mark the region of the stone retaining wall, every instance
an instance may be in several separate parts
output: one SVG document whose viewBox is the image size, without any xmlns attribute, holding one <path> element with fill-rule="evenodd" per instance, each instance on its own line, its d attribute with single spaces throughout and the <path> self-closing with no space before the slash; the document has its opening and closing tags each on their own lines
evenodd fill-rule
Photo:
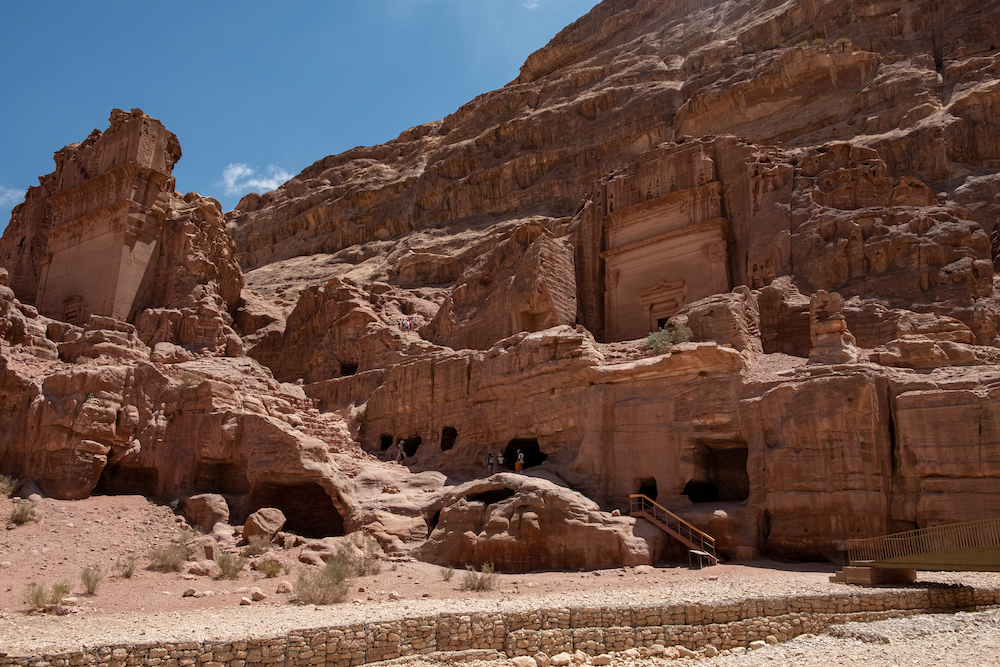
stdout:
<svg viewBox="0 0 1000 667">
<path fill-rule="evenodd" d="M 977 589 L 960 585 L 898 590 L 871 590 L 822 595 L 746 599 L 714 603 L 552 608 L 520 612 L 443 613 L 435 615 L 293 631 L 281 636 L 265 639 L 117 645 L 53 655 L 13 656 L 0 653 L 0 667 L 251 667 L 277 665 L 284 667 L 346 667 L 421 654 L 491 649 L 511 657 L 542 652 L 548 655 L 579 650 L 592 655 L 654 645 L 679 646 L 694 650 L 710 644 L 723 651 L 774 635 L 780 642 L 804 633 L 819 633 L 831 625 L 854 621 L 872 621 L 920 613 L 953 611 L 1000 604 L 1000 589 Z"/>
</svg>

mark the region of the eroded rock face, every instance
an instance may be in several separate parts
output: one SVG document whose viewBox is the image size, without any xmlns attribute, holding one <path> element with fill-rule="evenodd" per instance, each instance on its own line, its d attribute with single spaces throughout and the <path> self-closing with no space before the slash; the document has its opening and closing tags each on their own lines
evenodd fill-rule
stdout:
<svg viewBox="0 0 1000 667">
<path fill-rule="evenodd" d="M 414 552 L 419 559 L 447 565 L 459 563 L 477 566 L 490 562 L 501 571 L 514 572 L 555 569 L 598 569 L 623 565 L 649 564 L 655 557 L 655 538 L 649 542 L 632 534 L 636 519 L 611 516 L 600 511 L 599 506 L 576 493 L 545 480 L 511 473 L 501 473 L 484 480 L 477 480 L 450 489 L 430 509 L 435 511 L 436 523 L 426 542 Z"/>
<path fill-rule="evenodd" d="M 243 345 L 233 329 L 230 312 L 238 303 L 243 282 L 218 201 L 193 194 L 182 196 L 173 190 L 172 168 L 182 155 L 178 139 L 157 121 L 137 109 L 127 112 L 115 109 L 106 132 L 95 131 L 83 142 L 66 146 L 55 154 L 56 171 L 40 178 L 40 185 L 29 190 L 25 202 L 16 208 L 0 242 L 0 263 L 13 273 L 13 287 L 24 302 L 34 305 L 42 315 L 74 324 L 86 324 L 92 315 L 136 323 L 142 342 L 151 347 L 162 341 L 180 344 L 199 352 L 240 356 Z"/>
<path fill-rule="evenodd" d="M 648 0 L 606 0 L 528 59 L 517 80 L 391 142 L 322 159 L 272 193 L 249 195 L 226 217 L 212 199 L 173 193 L 170 169 L 180 154 L 172 135 L 142 113 L 114 112 L 112 127 L 58 153 L 56 171 L 30 192 L 0 244 L 12 289 L 0 287 L 0 469 L 33 477 L 49 494 L 78 498 L 94 491 L 147 493 L 165 499 L 212 492 L 224 497 L 236 522 L 264 507 L 280 509 L 289 532 L 316 539 L 315 561 L 335 545 L 325 538 L 364 527 L 391 554 L 411 553 L 449 566 L 493 562 L 505 569 L 605 567 L 685 555 L 650 524 L 610 514 L 641 492 L 715 535 L 722 557 L 838 557 L 847 539 L 995 514 L 1000 444 L 991 419 L 1000 358 L 994 268 L 1000 251 L 996 106 L 998 8 L 971 3 L 789 3 L 765 12 L 748 0 L 726 0 L 713 8 Z M 137 288 L 127 316 L 112 320 L 64 297 L 60 313 L 33 307 L 60 252 L 60 231 L 104 209 L 76 211 L 72 193 L 88 192 L 101 204 L 106 182 L 144 186 L 120 203 L 136 217 L 155 281 Z M 641 339 L 661 327 L 678 333 L 684 324 L 693 339 L 652 355 Z M 156 146 L 155 155 L 124 149 L 125 163 L 101 157 L 101 145 Z M 500 473 L 484 480 L 486 455 L 505 460 Z M 520 452 L 528 475 L 511 472 Z"/>
</svg>

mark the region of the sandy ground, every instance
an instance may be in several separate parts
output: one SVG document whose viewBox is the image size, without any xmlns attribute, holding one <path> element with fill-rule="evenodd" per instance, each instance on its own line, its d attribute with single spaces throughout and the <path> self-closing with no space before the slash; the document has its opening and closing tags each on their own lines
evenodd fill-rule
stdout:
<svg viewBox="0 0 1000 667">
<path fill-rule="evenodd" d="M 288 571 L 270 580 L 248 567 L 236 581 L 147 570 L 150 550 L 168 544 L 182 526 L 170 509 L 137 496 L 95 497 L 79 501 L 42 500 L 37 507 L 38 519 L 18 527 L 7 526 L 0 537 L 0 652 L 11 654 L 60 650 L 126 641 L 220 639 L 230 637 L 269 636 L 298 628 L 462 610 L 527 609 L 558 605 L 619 604 L 672 601 L 691 602 L 761 596 L 844 591 L 845 586 L 829 583 L 829 575 L 837 569 L 833 564 L 790 564 L 764 560 L 741 564 L 725 564 L 696 572 L 683 567 L 658 567 L 647 573 L 629 568 L 591 572 L 554 572 L 499 576 L 495 591 L 484 593 L 460 591 L 461 571 L 445 582 L 442 568 L 421 562 L 383 562 L 380 574 L 353 579 L 346 603 L 324 607 L 289 605 L 290 594 L 276 592 L 282 581 L 294 584 L 299 572 L 312 567 L 298 561 L 303 548 L 273 549 L 262 557 L 279 559 Z M 76 600 L 69 615 L 30 614 L 23 593 L 32 581 L 48 588 L 57 583 L 68 583 Z M 791 664 L 803 664 L 793 652 L 800 644 L 815 653 L 822 642 L 859 643 L 859 639 L 823 637 L 764 649 L 775 657 L 764 663 L 761 654 L 720 656 L 728 664 L 774 664 L 779 654 Z M 1000 587 L 1000 573 L 925 574 L 920 580 Z M 85 596 L 79 573 L 90 564 L 108 573 L 93 596 Z M 114 565 L 130 556 L 138 563 L 131 578 L 114 575 Z M 256 586 L 268 597 L 251 605 L 239 604 Z M 6 522 L 15 501 L 0 499 L 0 518 Z M 883 647 L 862 643 L 867 652 Z M 918 651 L 913 656 L 922 659 L 930 654 Z M 901 637 L 909 630 L 894 630 Z M 191 588 L 197 595 L 183 596 Z"/>
</svg>

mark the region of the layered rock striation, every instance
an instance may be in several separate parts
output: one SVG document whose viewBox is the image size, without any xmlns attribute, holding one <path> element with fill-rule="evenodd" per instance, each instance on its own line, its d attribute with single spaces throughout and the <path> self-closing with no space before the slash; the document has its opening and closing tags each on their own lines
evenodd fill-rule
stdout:
<svg viewBox="0 0 1000 667">
<path fill-rule="evenodd" d="M 18 206 L 0 248 L 12 288 L 0 287 L 0 469 L 32 477 L 48 494 L 75 498 L 97 491 L 143 493 L 164 499 L 216 492 L 237 521 L 264 507 L 282 512 L 286 530 L 317 538 L 365 528 L 385 549 L 448 565 L 493 563 L 506 570 L 604 567 L 685 557 L 682 549 L 646 520 L 627 517 L 630 494 L 643 493 L 715 536 L 722 557 L 840 558 L 847 539 L 989 516 L 999 509 L 1000 437 L 993 426 L 1000 367 L 997 290 L 999 142 L 995 118 L 1000 8 L 967 2 L 672 2 L 605 0 L 528 59 L 515 82 L 477 98 L 442 121 L 407 130 L 394 141 L 321 159 L 273 192 L 248 195 L 225 217 L 213 199 L 173 193 L 170 170 L 181 152 L 174 136 L 139 111 L 112 113 L 112 127 L 58 153 L 56 169 Z M 97 304 L 94 277 L 71 261 L 89 248 L 143 269 L 131 283 L 119 272 L 96 282 L 115 298 Z M 652 332 L 674 344 L 651 350 L 642 339 Z"/>
</svg>

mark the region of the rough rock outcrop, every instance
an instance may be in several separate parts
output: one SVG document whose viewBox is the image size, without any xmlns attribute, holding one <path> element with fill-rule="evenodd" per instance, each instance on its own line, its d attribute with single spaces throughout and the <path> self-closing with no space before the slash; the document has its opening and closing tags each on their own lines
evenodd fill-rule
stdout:
<svg viewBox="0 0 1000 667">
<path fill-rule="evenodd" d="M 138 492 L 165 499 L 217 492 L 238 522 L 264 506 L 281 510 L 289 533 L 322 539 L 363 528 L 390 554 L 413 553 L 446 565 L 493 562 L 506 569 L 602 567 L 684 555 L 649 524 L 610 514 L 641 492 L 715 535 L 721 556 L 839 557 L 847 539 L 986 516 L 997 510 L 1000 440 L 991 416 L 1000 379 L 1000 293 L 994 287 L 1000 244 L 1000 146 L 996 120 L 1000 8 L 969 2 L 787 2 L 769 9 L 749 0 L 726 0 L 713 6 L 648 0 L 606 0 L 528 59 L 517 81 L 473 101 L 444 120 L 408 130 L 393 142 L 322 159 L 273 192 L 247 195 L 225 218 L 213 200 L 173 193 L 170 170 L 180 153 L 174 137 L 141 112 L 112 114 L 112 127 L 58 153 L 56 170 L 18 206 L 0 248 L 13 290 L 0 286 L 0 469 L 30 477 L 53 496 Z M 72 230 L 112 227 L 124 219 L 146 256 L 128 255 L 118 235 L 105 254 L 144 267 L 138 282 L 119 281 L 108 311 L 97 311 L 71 260 L 91 245 L 67 243 Z M 693 338 L 653 355 L 641 340 L 652 331 L 681 332 L 684 324 Z M 489 454 L 505 457 L 503 472 L 482 481 Z M 50 311 L 50 279 L 64 291 Z M 520 451 L 527 475 L 510 472 Z"/>
<path fill-rule="evenodd" d="M 172 168 L 182 155 L 177 138 L 157 121 L 137 109 L 127 112 L 115 109 L 106 132 L 95 131 L 83 142 L 66 146 L 55 154 L 56 171 L 39 179 L 41 185 L 29 189 L 24 203 L 17 206 L 0 242 L 0 264 L 10 270 L 17 295 L 45 316 L 76 324 L 86 323 L 92 315 L 135 322 L 146 346 L 166 341 L 215 354 L 241 355 L 243 348 L 228 312 L 238 304 L 243 283 L 218 201 L 191 193 L 183 197 L 173 190 Z"/>
<path fill-rule="evenodd" d="M 510 473 L 501 473 L 482 480 L 476 480 L 450 489 L 428 509 L 435 512 L 436 524 L 428 538 L 414 553 L 419 559 L 444 564 L 466 564 L 478 567 L 489 562 L 505 573 L 555 569 L 599 569 L 624 565 L 650 564 L 656 557 L 656 538 L 649 542 L 633 535 L 633 527 L 637 519 L 611 516 L 602 512 L 597 504 L 551 481 Z"/>
</svg>

